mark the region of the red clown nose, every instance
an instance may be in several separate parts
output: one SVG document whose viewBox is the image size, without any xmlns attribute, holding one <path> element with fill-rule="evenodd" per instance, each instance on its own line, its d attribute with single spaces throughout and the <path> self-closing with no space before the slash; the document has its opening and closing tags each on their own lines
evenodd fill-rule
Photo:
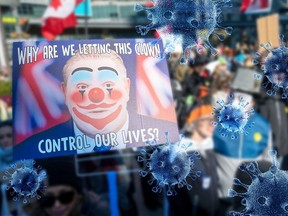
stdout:
<svg viewBox="0 0 288 216">
<path fill-rule="evenodd" d="M 95 103 L 99 103 L 103 100 L 105 95 L 104 94 L 103 90 L 99 88 L 94 88 L 90 90 L 88 96 L 91 101 Z"/>
</svg>

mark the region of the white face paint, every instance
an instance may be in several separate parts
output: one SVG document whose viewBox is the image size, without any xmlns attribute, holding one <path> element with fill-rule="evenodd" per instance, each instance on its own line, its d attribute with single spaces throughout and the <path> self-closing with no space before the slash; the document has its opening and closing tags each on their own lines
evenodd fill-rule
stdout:
<svg viewBox="0 0 288 216">
<path fill-rule="evenodd" d="M 104 133 L 117 132 L 124 124 L 127 119 L 127 103 L 129 99 L 130 85 L 130 80 L 126 77 L 126 73 L 112 60 L 106 57 L 95 59 L 89 58 L 74 62 L 69 68 L 69 73 L 67 77 L 67 83 L 64 89 L 66 100 L 66 104 L 73 119 L 77 126 L 82 132 L 92 136 L 94 136 L 98 133 Z"/>
</svg>

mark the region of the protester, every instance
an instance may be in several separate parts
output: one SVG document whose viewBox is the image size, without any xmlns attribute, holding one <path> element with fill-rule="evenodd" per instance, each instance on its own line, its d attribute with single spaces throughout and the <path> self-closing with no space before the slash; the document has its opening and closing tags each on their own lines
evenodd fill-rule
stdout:
<svg viewBox="0 0 288 216">
<path fill-rule="evenodd" d="M 47 179 L 43 182 L 47 187 L 41 199 L 31 204 L 32 206 L 26 209 L 30 216 L 91 216 L 100 215 L 106 216 L 110 215 L 109 212 L 109 208 L 104 208 L 102 202 L 105 202 L 94 193 L 86 191 L 83 184 L 82 179 L 77 176 L 75 172 L 74 162 L 73 158 L 67 157 L 60 158 L 53 158 L 44 160 L 40 160 L 35 164 L 42 166 L 42 169 L 46 171 L 47 175 Z"/>
<path fill-rule="evenodd" d="M 12 132 L 13 134 L 12 122 L 9 120 L 1 123 L 0 124 L 0 173 L 1 173 L 0 177 L 0 181 L 3 181 L 2 176 L 9 165 L 12 161 L 12 155 L 13 141 Z"/>
<path fill-rule="evenodd" d="M 213 216 L 218 208 L 218 197 L 217 192 L 218 178 L 216 170 L 216 166 L 215 155 L 213 149 L 213 141 L 212 139 L 214 127 L 211 123 L 213 120 L 211 113 L 213 110 L 211 105 L 202 105 L 192 110 L 187 120 L 185 130 L 185 137 L 182 141 L 182 144 L 188 145 L 193 144 L 187 148 L 187 153 L 192 155 L 194 151 L 199 151 L 202 159 L 194 161 L 194 166 L 197 171 L 201 171 L 201 176 L 191 183 L 193 189 L 190 191 L 184 190 L 180 190 L 178 196 L 170 198 L 171 208 L 171 215 L 188 215 L 193 212 L 193 215 L 206 216 Z"/>
<path fill-rule="evenodd" d="M 216 155 L 217 168 L 217 172 L 219 177 L 219 187 L 218 192 L 220 199 L 220 206 L 218 214 L 223 216 L 227 210 L 231 207 L 232 203 L 232 199 L 227 197 L 227 193 L 228 189 L 232 188 L 233 184 L 233 180 L 236 172 L 240 164 L 246 161 L 257 160 L 269 160 L 268 152 L 272 149 L 271 127 L 268 121 L 262 117 L 259 113 L 255 112 L 249 119 L 248 124 L 255 123 L 251 128 L 246 127 L 247 133 L 242 133 L 236 134 L 238 138 L 231 140 L 231 134 L 227 134 L 227 137 L 223 137 L 221 133 L 218 130 L 220 126 L 215 130 L 213 138 L 214 142 L 214 147 Z M 251 96 L 243 94 L 238 94 L 234 93 L 234 99 L 233 103 L 238 104 L 241 96 L 243 96 L 250 105 L 250 108 L 246 107 L 247 111 L 248 110 L 253 107 L 253 99 Z"/>
<path fill-rule="evenodd" d="M 6 172 L 11 172 L 11 167 L 10 169 L 9 165 L 12 164 L 13 158 L 13 154 L 12 156 L 13 150 L 13 132 L 12 121 L 8 120 L 1 123 L 0 124 L 0 187 L 1 191 L 0 196 L 0 215 L 11 216 L 9 215 L 25 216 L 22 209 L 22 203 L 17 203 L 12 200 L 12 196 L 9 194 L 14 191 L 12 190 L 14 189 L 6 191 L 6 187 L 9 183 L 9 179 L 6 180 L 2 177 L 4 176 Z"/>
</svg>

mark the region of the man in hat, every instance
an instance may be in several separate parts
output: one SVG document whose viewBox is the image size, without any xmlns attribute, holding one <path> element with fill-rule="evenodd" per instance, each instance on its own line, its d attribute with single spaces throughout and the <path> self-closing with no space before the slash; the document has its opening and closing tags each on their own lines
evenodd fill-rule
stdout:
<svg viewBox="0 0 288 216">
<path fill-rule="evenodd" d="M 190 181 L 193 188 L 191 191 L 183 190 L 179 190 L 177 197 L 173 197 L 170 199 L 171 203 L 171 215 L 187 215 L 193 212 L 195 213 L 192 215 L 203 216 L 213 216 L 218 208 L 218 199 L 217 190 L 218 178 L 216 170 L 212 136 L 214 131 L 214 126 L 212 125 L 213 117 L 211 114 L 213 110 L 211 105 L 201 105 L 192 110 L 186 122 L 185 131 L 185 138 L 183 138 L 182 143 L 186 145 L 192 144 L 187 150 L 187 154 L 193 153 L 195 151 L 199 151 L 202 159 L 194 161 L 196 170 L 201 172 L 201 176 L 194 181 Z"/>
</svg>

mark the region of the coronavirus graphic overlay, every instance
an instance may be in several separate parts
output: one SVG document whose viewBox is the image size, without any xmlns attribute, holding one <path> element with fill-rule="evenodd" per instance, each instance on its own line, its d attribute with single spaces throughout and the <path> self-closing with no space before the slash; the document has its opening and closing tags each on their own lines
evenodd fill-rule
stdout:
<svg viewBox="0 0 288 216">
<path fill-rule="evenodd" d="M 288 49 L 285 45 L 284 40 L 284 36 L 280 34 L 280 39 L 281 43 L 279 48 L 272 48 L 272 44 L 270 43 L 260 45 L 265 51 L 268 55 L 261 55 L 258 51 L 255 55 L 254 64 L 256 65 L 260 64 L 263 74 L 255 74 L 255 79 L 261 79 L 264 75 L 269 80 L 261 85 L 269 90 L 266 91 L 268 95 L 272 96 L 276 95 L 276 93 L 281 87 L 283 90 L 282 99 L 287 99 L 288 95 Z"/>
<path fill-rule="evenodd" d="M 248 215 L 253 216 L 284 215 L 288 215 L 288 172 L 279 169 L 278 164 L 276 160 L 276 151 L 271 151 L 270 156 L 274 159 L 269 171 L 263 173 L 259 170 L 258 163 L 254 162 L 247 164 L 242 164 L 239 168 L 249 174 L 252 180 L 251 185 L 244 184 L 238 179 L 234 178 L 234 184 L 239 185 L 246 189 L 247 192 L 243 193 L 239 193 L 232 189 L 228 190 L 228 196 L 233 197 L 240 196 L 238 197 L 243 197 L 241 204 L 245 206 L 245 209 L 240 212 L 233 211 L 229 213 L 232 216 L 244 216 Z"/>
<path fill-rule="evenodd" d="M 226 137 L 230 135 L 231 135 L 231 139 L 237 139 L 238 135 L 236 134 L 242 133 L 249 134 L 248 130 L 253 126 L 254 126 L 254 122 L 249 123 L 249 117 L 254 113 L 254 109 L 252 108 L 248 110 L 247 108 L 249 104 L 249 102 L 245 102 L 242 96 L 240 99 L 238 103 L 233 101 L 233 95 L 228 96 L 228 101 L 226 104 L 224 100 L 222 100 L 215 102 L 219 105 L 218 107 L 214 107 L 214 112 L 211 114 L 216 117 L 216 121 L 212 122 L 214 126 L 218 126 L 218 132 L 220 132 L 222 137 Z"/>
<path fill-rule="evenodd" d="M 46 188 L 47 187 L 42 184 L 42 182 L 46 177 L 46 172 L 42 170 L 40 166 L 36 167 L 37 168 L 34 167 L 35 163 L 35 161 L 30 161 L 30 164 L 26 161 L 22 161 L 20 164 L 18 163 L 10 165 L 10 169 L 8 169 L 3 177 L 3 180 L 9 180 L 9 184 L 7 185 L 6 190 L 8 190 L 12 189 L 12 192 L 9 194 L 14 197 L 13 198 L 14 201 L 18 201 L 22 199 L 23 197 L 23 202 L 26 203 L 30 201 L 30 198 L 35 198 L 40 199 L 41 197 L 38 193 L 39 190 L 42 194 L 45 190 Z"/>
<path fill-rule="evenodd" d="M 156 181 L 156 186 L 152 187 L 152 191 L 156 193 L 160 193 L 164 187 L 165 191 L 168 187 L 167 193 L 166 191 L 167 196 L 172 196 L 177 195 L 175 188 L 176 184 L 180 188 L 186 186 L 189 191 L 192 187 L 186 180 L 186 178 L 189 177 L 194 180 L 201 175 L 201 172 L 194 169 L 194 162 L 196 159 L 200 159 L 200 152 L 194 152 L 190 154 L 187 154 L 186 150 L 191 144 L 187 145 L 181 144 L 182 136 L 179 142 L 175 143 L 170 143 L 168 133 L 165 133 L 166 139 L 166 143 L 162 145 L 156 145 L 157 143 L 155 140 L 148 143 L 154 151 L 150 155 L 144 148 L 141 151 L 142 156 L 138 156 L 138 162 L 145 162 L 145 169 L 139 172 L 142 177 L 146 177 L 149 173 L 153 176 L 147 183 L 151 185 Z"/>
<path fill-rule="evenodd" d="M 222 22 L 222 7 L 232 7 L 231 0 L 158 0 L 154 0 L 152 3 L 152 7 L 143 6 L 139 4 L 135 5 L 134 10 L 138 12 L 143 11 L 147 11 L 147 18 L 152 22 L 146 26 L 138 25 L 136 27 L 136 31 L 142 35 L 146 35 L 151 30 L 156 30 L 164 42 L 164 53 L 169 59 L 171 52 L 175 51 L 175 45 L 181 45 L 182 49 L 182 57 L 180 61 L 181 63 L 185 63 L 189 60 L 193 60 L 189 52 L 192 47 L 196 47 L 198 52 L 200 55 L 204 47 L 210 49 L 212 54 L 216 55 L 218 51 L 209 43 L 209 38 L 212 34 L 217 36 L 221 42 L 226 38 L 224 32 L 228 35 L 231 35 L 232 31 L 232 27 L 224 27 L 219 24 Z"/>
</svg>

